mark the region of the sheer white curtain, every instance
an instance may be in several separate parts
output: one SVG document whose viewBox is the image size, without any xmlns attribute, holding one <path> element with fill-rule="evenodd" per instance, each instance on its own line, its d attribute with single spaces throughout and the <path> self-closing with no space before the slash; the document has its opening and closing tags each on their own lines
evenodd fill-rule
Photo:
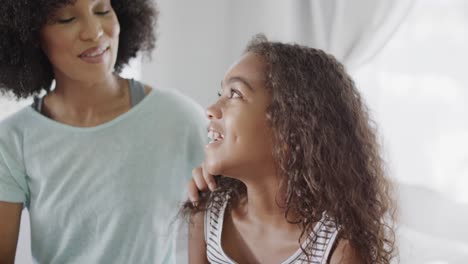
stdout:
<svg viewBox="0 0 468 264">
<path fill-rule="evenodd" d="M 428 264 L 466 264 L 468 259 L 468 232 L 466 226 L 468 219 L 468 80 L 466 73 L 466 64 L 468 57 L 468 3 L 464 0 L 419 0 L 415 5 L 411 12 L 383 50 L 367 63 L 354 72 L 354 77 L 372 109 L 384 139 L 384 144 L 391 176 L 398 182 L 401 217 L 399 232 L 399 241 L 401 253 L 401 263 Z"/>
<path fill-rule="evenodd" d="M 306 45 L 322 49 L 332 54 L 350 69 L 360 66 L 381 50 L 408 14 L 414 2 L 413 0 L 332 0 L 299 0 L 290 2 L 292 14 L 291 33 L 293 40 Z"/>
</svg>

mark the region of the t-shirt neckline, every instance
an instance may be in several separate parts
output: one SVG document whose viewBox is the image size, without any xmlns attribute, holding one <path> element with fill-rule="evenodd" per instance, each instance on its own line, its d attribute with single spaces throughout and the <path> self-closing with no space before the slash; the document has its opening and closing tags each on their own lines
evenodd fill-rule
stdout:
<svg viewBox="0 0 468 264">
<path fill-rule="evenodd" d="M 69 125 L 52 119 L 38 112 L 34 109 L 32 105 L 28 106 L 27 110 L 39 120 L 47 125 L 58 128 L 59 129 L 63 129 L 78 132 L 89 132 L 98 131 L 114 125 L 128 118 L 134 114 L 140 111 L 148 103 L 149 99 L 157 93 L 152 89 L 138 104 L 130 108 L 129 110 L 110 120 L 95 126 L 87 127 L 82 127 Z"/>
</svg>

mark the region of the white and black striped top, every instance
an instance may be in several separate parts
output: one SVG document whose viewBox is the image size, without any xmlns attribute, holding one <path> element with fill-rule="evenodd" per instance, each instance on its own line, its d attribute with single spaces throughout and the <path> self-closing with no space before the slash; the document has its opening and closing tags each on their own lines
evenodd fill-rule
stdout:
<svg viewBox="0 0 468 264">
<path fill-rule="evenodd" d="M 314 230 L 302 245 L 307 251 L 312 253 L 309 259 L 300 248 L 286 260 L 281 263 L 283 264 L 303 264 L 307 263 L 318 264 L 326 264 L 333 245 L 338 233 L 338 229 L 332 219 L 324 213 L 322 219 L 315 225 Z M 206 212 L 204 221 L 205 231 L 205 240 L 207 247 L 207 257 L 210 263 L 223 264 L 238 264 L 228 256 L 221 247 L 221 237 L 225 210 L 227 205 L 227 199 L 217 199 L 211 209 Z"/>
</svg>

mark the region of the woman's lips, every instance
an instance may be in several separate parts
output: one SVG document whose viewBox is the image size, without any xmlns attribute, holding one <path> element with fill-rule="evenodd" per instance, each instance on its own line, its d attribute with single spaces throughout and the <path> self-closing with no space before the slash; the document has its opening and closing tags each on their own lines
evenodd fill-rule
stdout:
<svg viewBox="0 0 468 264">
<path fill-rule="evenodd" d="M 87 63 L 96 64 L 103 62 L 105 56 L 108 52 L 110 47 L 106 46 L 104 47 L 100 46 L 102 47 L 95 47 L 87 50 L 80 54 L 78 57 Z"/>
</svg>

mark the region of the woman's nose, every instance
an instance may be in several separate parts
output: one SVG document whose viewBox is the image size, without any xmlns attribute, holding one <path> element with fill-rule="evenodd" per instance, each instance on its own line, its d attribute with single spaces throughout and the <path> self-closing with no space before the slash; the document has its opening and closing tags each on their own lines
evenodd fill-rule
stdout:
<svg viewBox="0 0 468 264">
<path fill-rule="evenodd" d="M 101 24 L 99 20 L 97 19 L 92 18 L 88 18 L 83 21 L 83 26 L 81 32 L 80 31 L 80 36 L 82 40 L 90 40 L 94 41 L 99 40 L 99 38 L 104 34 L 103 29 Z"/>
<path fill-rule="evenodd" d="M 222 112 L 220 108 L 216 102 L 215 104 L 213 104 L 206 109 L 206 114 L 209 120 L 216 119 L 221 119 L 222 115 Z"/>
</svg>

